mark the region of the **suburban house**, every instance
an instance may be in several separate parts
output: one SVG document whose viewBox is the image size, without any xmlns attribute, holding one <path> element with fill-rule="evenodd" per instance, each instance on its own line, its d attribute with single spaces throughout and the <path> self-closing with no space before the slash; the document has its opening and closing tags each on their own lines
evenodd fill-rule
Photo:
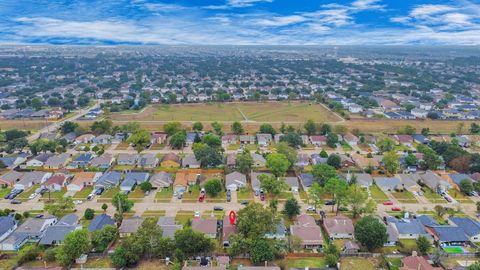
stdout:
<svg viewBox="0 0 480 270">
<path fill-rule="evenodd" d="M 311 143 L 317 147 L 319 147 L 326 144 L 326 136 L 322 135 L 313 135 L 309 137 L 311 138 L 310 139 Z"/>
<path fill-rule="evenodd" d="M 88 226 L 88 231 L 92 232 L 98 230 L 102 229 L 104 226 L 109 225 L 115 225 L 115 220 L 110 216 L 106 214 L 101 214 L 96 216 L 95 216 Z"/>
<path fill-rule="evenodd" d="M 417 255 L 415 251 L 414 251 L 412 255 L 412 256 L 405 257 L 401 259 L 401 260 L 403 266 L 399 269 L 402 270 L 443 270 L 443 268 L 441 267 L 433 267 L 424 257 L 418 256 Z"/>
<path fill-rule="evenodd" d="M 312 174 L 310 173 L 303 173 L 299 175 L 300 182 L 304 190 L 308 190 L 311 185 L 313 184 L 314 178 Z"/>
<path fill-rule="evenodd" d="M 185 192 L 188 186 L 196 184 L 200 175 L 201 174 L 195 173 L 181 172 L 177 172 L 176 175 L 175 180 L 173 184 L 174 192 L 181 193 Z"/>
<path fill-rule="evenodd" d="M 283 218 L 280 218 L 278 223 L 276 224 L 275 229 L 273 232 L 269 232 L 265 234 L 265 237 L 268 239 L 285 239 L 286 237 L 286 232 L 287 230 Z"/>
<path fill-rule="evenodd" d="M 433 191 L 436 192 L 450 190 L 451 186 L 448 182 L 442 179 L 442 178 L 432 171 L 428 170 L 424 174 L 420 174 L 421 181 L 429 188 Z"/>
<path fill-rule="evenodd" d="M 235 171 L 235 172 L 230 173 L 225 176 L 226 181 L 225 183 L 226 189 L 231 191 L 235 191 L 242 187 L 245 187 L 247 183 L 246 179 L 246 175 L 243 174 Z"/>
<path fill-rule="evenodd" d="M 153 132 L 151 138 L 151 142 L 157 144 L 165 144 L 167 140 L 167 134 L 162 132 Z"/>
<path fill-rule="evenodd" d="M 73 159 L 73 160 L 69 165 L 68 167 L 73 168 L 83 168 L 87 167 L 91 160 L 92 160 L 93 156 L 91 153 L 82 153 Z"/>
<path fill-rule="evenodd" d="M 200 163 L 196 158 L 194 154 L 187 154 L 182 160 L 182 167 L 185 168 L 196 168 L 194 169 L 200 168 Z"/>
<path fill-rule="evenodd" d="M 356 166 L 360 168 L 361 169 L 365 169 L 370 167 L 374 168 L 378 168 L 380 165 L 378 160 L 374 158 L 368 158 L 360 154 L 354 153 L 353 154 L 352 152 L 351 157 Z"/>
<path fill-rule="evenodd" d="M 255 136 L 251 135 L 240 135 L 239 138 L 241 144 L 255 144 Z"/>
<path fill-rule="evenodd" d="M 126 192 L 132 191 L 136 185 L 138 185 L 144 182 L 147 182 L 149 177 L 149 173 L 141 172 L 130 172 L 126 174 L 125 173 L 125 178 L 121 184 L 120 185 L 120 190 Z"/>
<path fill-rule="evenodd" d="M 440 176 L 444 179 L 455 188 L 455 189 L 460 190 L 460 183 L 464 180 L 471 182 L 473 182 L 473 178 L 472 180 L 467 174 L 456 173 L 456 174 L 449 173 L 451 174 L 443 174 Z"/>
<path fill-rule="evenodd" d="M 0 176 L 0 185 L 5 185 L 13 187 L 18 181 L 20 181 L 23 175 L 24 174 L 16 171 L 10 171 Z"/>
<path fill-rule="evenodd" d="M 74 141 L 75 144 L 87 144 L 92 142 L 95 137 L 93 134 L 85 134 L 78 136 Z"/>
<path fill-rule="evenodd" d="M 417 182 L 421 179 L 419 174 L 415 173 L 411 174 L 399 174 L 397 175 L 400 180 L 403 189 L 407 190 L 411 192 L 419 192 L 421 191 L 421 187 L 419 186 Z"/>
<path fill-rule="evenodd" d="M 18 223 L 12 214 L 7 216 L 0 216 L 0 245 L 1 247 L 1 242 L 5 239 L 12 233 L 14 232 L 18 225 Z"/>
<path fill-rule="evenodd" d="M 144 219 L 143 217 L 135 216 L 131 217 L 123 220 L 122 223 L 119 228 L 119 233 L 120 237 L 126 237 L 131 235 L 137 232 L 142 223 L 143 223 Z"/>
<path fill-rule="evenodd" d="M 235 224 L 231 224 L 230 219 L 228 215 L 225 215 L 224 219 L 223 220 L 223 238 L 222 236 L 223 243 L 223 247 L 229 247 L 230 245 L 229 236 L 235 233 L 236 233 L 236 226 Z"/>
<path fill-rule="evenodd" d="M 96 144 L 107 145 L 111 144 L 114 137 L 108 134 L 102 134 L 96 137 L 92 138 L 92 143 Z"/>
<path fill-rule="evenodd" d="M 152 177 L 150 179 L 150 184 L 151 182 L 153 188 L 157 189 L 161 189 L 170 187 L 172 185 L 173 181 L 172 175 L 169 173 L 163 171 L 152 175 Z"/>
<path fill-rule="evenodd" d="M 359 140 L 360 139 L 356 136 L 350 133 L 347 134 L 343 136 L 343 140 L 347 143 L 352 146 L 356 146 L 358 144 Z"/>
<path fill-rule="evenodd" d="M 331 240 L 340 239 L 353 239 L 354 227 L 352 221 L 348 217 L 341 215 L 331 217 L 327 217 L 323 219 L 323 226 L 327 234 Z"/>
<path fill-rule="evenodd" d="M 417 135 L 413 135 L 414 142 L 418 143 L 419 144 L 428 144 L 430 141 L 427 137 L 421 134 L 415 134 Z"/>
<path fill-rule="evenodd" d="M 476 243 L 480 242 L 480 224 L 479 222 L 468 217 L 455 217 L 451 216 L 453 217 L 449 217 L 449 223 L 454 226 L 456 226 L 462 229 L 467 237 L 468 237 L 470 242 L 475 243 Z"/>
<path fill-rule="evenodd" d="M 44 163 L 51 157 L 55 155 L 52 153 L 42 153 L 38 155 L 30 160 L 26 162 L 26 166 L 29 167 L 40 167 L 44 166 Z"/>
<path fill-rule="evenodd" d="M 469 239 L 462 228 L 460 227 L 448 225 L 433 225 L 431 226 L 427 226 L 426 229 L 433 237 L 434 240 L 441 246 L 462 246 L 468 244 Z"/>
<path fill-rule="evenodd" d="M 398 234 L 398 239 L 417 239 L 421 236 L 428 237 L 426 238 L 431 239 L 430 235 L 427 232 L 424 226 L 420 220 L 416 219 L 398 219 L 394 217 L 387 217 L 387 223 L 392 225 L 395 229 Z"/>
<path fill-rule="evenodd" d="M 83 228 L 79 223 L 79 217 L 74 214 L 69 214 L 60 219 L 57 223 L 47 228 L 44 235 L 41 239 L 39 243 L 41 245 L 49 245 L 47 246 L 56 245 L 61 245 L 66 235 L 75 230 Z"/>
<path fill-rule="evenodd" d="M 224 147 L 229 145 L 236 144 L 237 142 L 237 135 L 233 134 L 226 134 L 222 136 L 221 139 L 222 144 Z"/>
<path fill-rule="evenodd" d="M 258 133 L 260 134 L 256 134 L 256 138 L 259 145 L 265 147 L 269 145 L 272 141 L 273 139 L 271 134 L 263 133 Z"/>
<path fill-rule="evenodd" d="M 34 171 L 30 172 L 26 172 L 21 178 L 15 185 L 15 188 L 20 189 L 26 190 L 28 188 L 32 187 L 33 185 L 37 185 L 45 183 L 52 175 L 52 173 L 49 173 L 37 171 Z"/>
<path fill-rule="evenodd" d="M 345 177 L 348 182 L 354 181 L 360 186 L 368 188 L 369 187 L 373 184 L 373 178 L 370 174 L 366 173 L 357 173 L 353 174 L 347 174 Z"/>
<path fill-rule="evenodd" d="M 193 230 L 204 233 L 206 237 L 214 239 L 217 235 L 217 220 L 214 218 L 210 218 L 204 219 L 200 218 L 196 218 L 192 220 L 192 222 L 191 226 Z"/>
<path fill-rule="evenodd" d="M 322 248 L 323 244 L 323 239 L 320 227 L 316 224 L 315 220 L 312 216 L 305 214 L 301 214 L 303 215 L 298 216 L 297 220 L 294 225 L 291 225 L 290 228 L 291 235 L 295 236 L 301 239 L 302 245 L 305 249 L 317 249 Z"/>
<path fill-rule="evenodd" d="M 67 190 L 70 191 L 77 191 L 75 192 L 81 191 L 84 187 L 89 186 L 93 186 L 97 180 L 101 177 L 102 173 L 96 172 L 80 172 L 76 174 L 75 174 L 72 180 L 67 186 Z"/>
<path fill-rule="evenodd" d="M 273 175 L 271 173 L 255 172 L 251 172 L 250 176 L 251 178 L 251 184 L 253 191 L 257 194 L 260 192 L 261 188 L 261 183 L 259 178 L 261 175 L 265 175 L 269 176 Z"/>
<path fill-rule="evenodd" d="M 285 177 L 285 181 L 289 188 L 289 190 L 293 192 L 294 193 L 298 193 L 299 189 L 299 185 L 297 177 Z"/>
<path fill-rule="evenodd" d="M 54 175 L 46 181 L 45 186 L 51 191 L 61 191 L 62 189 L 63 188 L 67 186 L 68 180 L 69 179 L 66 175 L 62 174 L 56 174 Z"/>
<path fill-rule="evenodd" d="M 181 163 L 181 160 L 179 156 L 174 153 L 169 153 L 165 155 L 164 155 L 161 161 L 161 167 L 166 168 L 175 168 L 180 167 Z"/>
<path fill-rule="evenodd" d="M 309 163 L 310 165 L 309 158 L 308 154 L 299 154 L 298 153 L 296 162 L 294 164 L 295 166 L 300 167 L 305 167 L 309 165 Z"/>
<path fill-rule="evenodd" d="M 379 188 L 383 191 L 386 192 L 398 191 L 403 190 L 400 179 L 396 177 L 374 177 L 374 181 Z"/>
<path fill-rule="evenodd" d="M 159 161 L 155 154 L 144 154 L 139 160 L 138 162 L 138 166 L 144 168 L 154 168 L 158 166 Z"/>
<path fill-rule="evenodd" d="M 179 230 L 183 229 L 183 225 L 179 224 L 176 224 L 175 217 L 161 216 L 163 217 L 159 217 L 157 224 L 158 225 L 159 225 L 162 230 L 163 234 L 163 237 L 169 237 L 167 238 L 173 239 L 176 231 Z"/>
<path fill-rule="evenodd" d="M 43 167 L 46 169 L 57 169 L 64 168 L 69 162 L 71 158 L 70 154 L 64 153 L 56 155 L 55 155 L 51 157 L 44 163 Z"/>
<path fill-rule="evenodd" d="M 110 168 L 112 165 L 114 161 L 114 158 L 112 154 L 108 153 L 105 153 L 101 155 L 93 158 L 90 163 L 90 166 L 95 168 L 106 169 Z"/>
<path fill-rule="evenodd" d="M 20 154 L 8 156 L 0 157 L 0 160 L 7 169 L 12 169 L 23 163 L 27 160 L 28 154 L 26 153 L 20 153 Z"/>
<path fill-rule="evenodd" d="M 274 142 L 277 144 L 281 142 L 281 138 L 285 135 L 281 133 L 278 133 L 274 135 Z"/>
<path fill-rule="evenodd" d="M 266 162 L 265 158 L 261 155 L 256 153 L 251 153 L 251 154 L 253 161 L 253 166 L 256 167 L 265 167 L 266 163 Z"/>
<path fill-rule="evenodd" d="M 33 242 L 37 242 L 43 237 L 45 232 L 47 228 L 57 223 L 58 219 L 51 215 L 38 215 L 38 216 L 31 218 L 26 219 L 25 222 L 18 226 L 16 230 L 7 237 L 1 244 L 1 249 L 4 250 L 16 251 L 20 249 L 25 243 L 29 241 Z"/>
<path fill-rule="evenodd" d="M 323 164 L 327 164 L 328 158 L 322 157 L 318 154 L 312 154 L 310 158 L 311 160 L 312 165 Z"/>
<path fill-rule="evenodd" d="M 121 153 L 120 153 L 117 158 L 117 164 L 120 165 L 132 166 L 136 165 L 138 157 L 138 155 L 137 154 Z"/>
<path fill-rule="evenodd" d="M 410 135 L 400 134 L 396 134 L 398 135 L 394 135 L 393 138 L 398 144 L 404 145 L 408 147 L 412 147 L 413 141 L 413 137 Z"/>
<path fill-rule="evenodd" d="M 399 239 L 399 235 L 397 229 L 396 231 L 396 227 L 391 223 L 389 223 L 386 225 L 386 229 L 388 236 L 386 244 L 385 242 L 384 245 L 386 247 L 391 247 L 396 246 L 397 243 Z"/>
<path fill-rule="evenodd" d="M 226 162 L 226 166 L 231 169 L 236 167 L 236 154 L 234 153 L 229 153 L 228 155 L 227 153 Z"/>
<path fill-rule="evenodd" d="M 95 187 L 100 188 L 108 189 L 113 188 L 119 185 L 122 175 L 120 172 L 113 171 L 109 171 L 101 176 L 95 183 Z"/>
</svg>

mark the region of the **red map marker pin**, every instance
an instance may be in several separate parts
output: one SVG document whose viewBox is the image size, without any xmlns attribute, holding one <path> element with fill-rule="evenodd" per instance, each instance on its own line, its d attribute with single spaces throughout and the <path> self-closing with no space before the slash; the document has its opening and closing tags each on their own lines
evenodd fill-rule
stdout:
<svg viewBox="0 0 480 270">
<path fill-rule="evenodd" d="M 233 226 L 235 224 L 236 218 L 236 214 L 233 210 L 231 212 L 230 210 L 229 216 L 230 222 Z"/>
</svg>

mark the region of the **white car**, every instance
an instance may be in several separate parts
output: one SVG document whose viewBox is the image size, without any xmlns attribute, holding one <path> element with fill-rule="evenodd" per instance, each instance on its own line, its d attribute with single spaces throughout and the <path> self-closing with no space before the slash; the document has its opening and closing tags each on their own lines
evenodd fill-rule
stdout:
<svg viewBox="0 0 480 270">
<path fill-rule="evenodd" d="M 80 200 L 75 200 L 74 203 L 76 205 L 82 204 L 84 202 Z"/>
<path fill-rule="evenodd" d="M 39 194 L 35 192 L 31 194 L 28 199 L 31 200 L 35 198 L 35 197 Z"/>
<path fill-rule="evenodd" d="M 200 216 L 200 212 L 199 211 L 195 211 L 194 216 L 195 218 L 199 218 Z"/>
</svg>

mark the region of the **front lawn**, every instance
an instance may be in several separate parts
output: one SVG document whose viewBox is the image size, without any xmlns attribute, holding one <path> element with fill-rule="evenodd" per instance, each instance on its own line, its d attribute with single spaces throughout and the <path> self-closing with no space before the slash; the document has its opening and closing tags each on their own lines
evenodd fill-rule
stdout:
<svg viewBox="0 0 480 270">
<path fill-rule="evenodd" d="M 121 142 L 120 145 L 119 143 L 115 149 L 116 150 L 124 150 L 128 149 L 129 145 L 129 143 L 125 142 Z"/>
<path fill-rule="evenodd" d="M 369 188 L 371 195 L 372 199 L 373 199 L 378 202 L 381 202 L 388 201 L 388 197 L 387 196 L 378 186 L 374 184 L 375 185 L 370 186 Z"/>
<path fill-rule="evenodd" d="M 188 221 L 193 219 L 194 217 L 194 211 L 182 210 L 177 212 L 175 219 L 176 220 L 178 224 L 182 224 L 185 225 Z"/>
<path fill-rule="evenodd" d="M 209 210 L 202 213 L 201 216 L 204 219 L 209 218 L 213 217 L 212 216 L 218 220 L 222 220 L 223 219 L 225 215 L 225 211 L 215 211 Z"/>
<path fill-rule="evenodd" d="M 16 198 L 17 199 L 21 201 L 27 201 L 30 195 L 34 193 L 36 189 L 40 187 L 40 185 L 34 185 L 27 190 L 19 194 Z"/>
<path fill-rule="evenodd" d="M 146 218 L 148 217 L 152 217 L 158 219 L 158 217 L 163 216 L 165 216 L 166 212 L 165 210 L 146 210 L 142 215 L 142 217 Z"/>
<path fill-rule="evenodd" d="M 183 202 L 194 202 L 198 201 L 199 196 L 200 192 L 200 188 L 198 185 L 188 186 L 188 191 L 183 193 L 182 203 Z"/>
<path fill-rule="evenodd" d="M 171 187 L 167 187 L 169 188 L 164 188 L 158 191 L 157 192 L 155 195 L 155 201 L 158 202 L 169 202 L 172 200 L 173 194 L 173 188 Z"/>
<path fill-rule="evenodd" d="M 361 258 L 351 257 L 345 257 L 347 258 L 342 258 L 341 263 L 340 270 L 353 270 L 351 269 L 360 270 L 375 270 L 377 265 L 376 261 L 372 259 Z"/>
<path fill-rule="evenodd" d="M 455 189 L 452 189 L 448 191 L 448 194 L 453 198 L 460 203 L 473 203 L 473 202 L 469 197 L 465 195 L 461 192 Z"/>
<path fill-rule="evenodd" d="M 4 198 L 6 195 L 10 193 L 11 189 L 12 188 L 5 187 L 7 188 L 0 188 L 0 199 Z"/>
<path fill-rule="evenodd" d="M 423 188 L 422 190 L 426 199 L 430 201 L 432 203 L 445 203 L 446 201 L 441 195 L 437 193 L 432 191 L 431 189 L 427 188 Z"/>
<path fill-rule="evenodd" d="M 120 189 L 117 185 L 117 187 L 108 189 L 104 191 L 104 193 L 99 197 L 102 198 L 106 198 L 110 199 L 121 190 Z"/>
<path fill-rule="evenodd" d="M 226 193 L 227 192 L 223 191 L 219 193 L 214 197 L 212 197 L 207 195 L 206 198 L 206 202 L 212 203 L 219 202 L 226 202 Z"/>
<path fill-rule="evenodd" d="M 351 151 L 354 149 L 347 143 L 342 143 L 341 146 L 344 151 Z"/>
<path fill-rule="evenodd" d="M 292 192 L 288 191 L 283 191 L 285 192 L 281 192 L 277 197 L 278 200 L 280 201 L 284 201 L 288 199 L 293 198 L 293 196 Z"/>
<path fill-rule="evenodd" d="M 418 202 L 412 193 L 406 190 L 402 192 L 392 192 L 392 195 L 401 203 L 416 203 Z"/>
<path fill-rule="evenodd" d="M 325 260 L 324 257 L 313 257 L 309 258 L 290 258 L 286 259 L 287 263 L 287 269 L 296 268 L 304 269 L 307 268 L 321 268 L 326 266 Z"/>
<path fill-rule="evenodd" d="M 254 200 L 254 198 L 253 191 L 249 188 L 240 188 L 237 192 L 237 198 L 238 202 L 240 202 L 245 200 L 250 202 Z"/>
<path fill-rule="evenodd" d="M 227 150 L 234 151 L 234 150 L 238 150 L 240 148 L 240 144 L 231 144 L 227 146 Z"/>
<path fill-rule="evenodd" d="M 135 189 L 128 194 L 128 198 L 134 201 L 141 201 L 145 196 L 144 192 L 137 186 Z"/>
<path fill-rule="evenodd" d="M 93 189 L 93 187 L 91 186 L 89 186 L 82 189 L 82 190 L 74 194 L 73 199 L 76 200 L 82 200 L 86 199 L 88 195 L 92 193 Z"/>
<path fill-rule="evenodd" d="M 45 192 L 42 196 L 42 200 L 46 200 L 47 202 L 49 199 L 49 195 L 51 200 L 55 200 L 55 201 L 60 199 L 64 197 L 65 193 L 67 192 L 66 188 L 64 188 L 60 191 Z"/>
</svg>

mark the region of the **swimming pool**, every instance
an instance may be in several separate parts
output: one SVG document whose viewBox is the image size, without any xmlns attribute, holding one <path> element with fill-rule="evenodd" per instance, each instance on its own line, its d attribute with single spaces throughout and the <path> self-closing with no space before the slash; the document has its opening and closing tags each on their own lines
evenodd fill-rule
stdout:
<svg viewBox="0 0 480 270">
<path fill-rule="evenodd" d="M 447 246 L 442 248 L 444 249 L 443 250 L 448 253 L 463 253 L 465 252 L 463 248 L 464 247 L 456 246 Z"/>
</svg>

